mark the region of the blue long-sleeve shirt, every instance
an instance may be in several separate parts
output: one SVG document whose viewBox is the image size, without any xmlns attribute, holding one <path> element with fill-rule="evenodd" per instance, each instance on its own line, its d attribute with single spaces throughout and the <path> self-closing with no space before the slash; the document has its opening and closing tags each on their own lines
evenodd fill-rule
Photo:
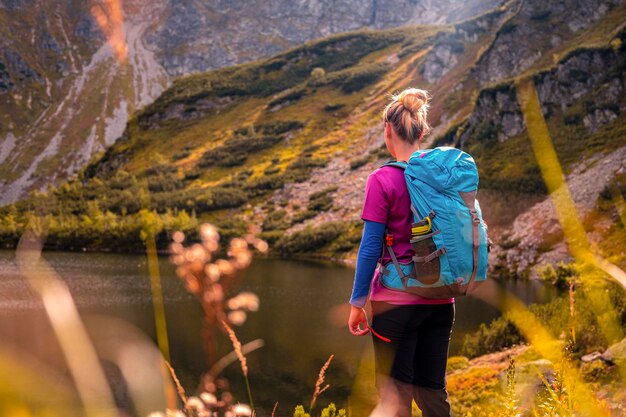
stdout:
<svg viewBox="0 0 626 417">
<path fill-rule="evenodd" d="M 372 280 L 376 267 L 378 261 L 381 255 L 382 246 L 386 227 L 383 223 L 365 220 L 362 239 L 360 245 L 357 257 L 356 269 L 352 294 L 350 300 L 350 304 L 357 307 L 364 307 L 367 301 L 367 297 L 369 293 Z"/>
</svg>

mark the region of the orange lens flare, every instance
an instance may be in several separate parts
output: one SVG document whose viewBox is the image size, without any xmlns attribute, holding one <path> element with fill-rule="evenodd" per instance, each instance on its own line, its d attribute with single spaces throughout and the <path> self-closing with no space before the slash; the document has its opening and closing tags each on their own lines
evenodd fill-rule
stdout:
<svg viewBox="0 0 626 417">
<path fill-rule="evenodd" d="M 103 2 L 95 5 L 91 8 L 91 12 L 105 36 L 107 37 L 107 41 L 113 50 L 116 57 L 119 62 L 125 64 L 127 60 L 128 50 L 124 28 L 124 15 L 121 0 L 104 0 Z"/>
</svg>

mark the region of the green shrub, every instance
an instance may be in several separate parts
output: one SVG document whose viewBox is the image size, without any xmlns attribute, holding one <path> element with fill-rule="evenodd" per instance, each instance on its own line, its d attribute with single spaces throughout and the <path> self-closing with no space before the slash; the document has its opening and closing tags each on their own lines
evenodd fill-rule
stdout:
<svg viewBox="0 0 626 417">
<path fill-rule="evenodd" d="M 469 360 L 467 357 L 461 356 L 453 356 L 448 358 L 446 370 L 447 372 L 451 372 L 453 371 L 467 368 L 469 365 Z"/>
<path fill-rule="evenodd" d="M 614 377 L 615 369 L 610 367 L 607 363 L 602 360 L 597 360 L 590 362 L 586 363 L 582 363 L 581 367 L 581 371 L 585 380 L 591 382 L 608 382 Z"/>
<path fill-rule="evenodd" d="M 352 160 L 350 163 L 350 168 L 351 170 L 355 170 L 366 164 L 372 160 L 372 156 L 371 154 Z"/>
<path fill-rule="evenodd" d="M 489 353 L 499 351 L 517 344 L 521 343 L 523 339 L 519 331 L 512 322 L 504 317 L 500 317 L 493 320 L 489 325 L 481 324 L 479 328 L 475 333 L 466 335 L 463 344 L 461 351 L 462 355 L 472 358 L 478 356 Z"/>
<path fill-rule="evenodd" d="M 267 193 L 273 190 L 279 189 L 283 187 L 285 183 L 285 176 L 282 174 L 272 174 L 274 175 L 263 176 L 255 179 L 248 183 L 245 188 L 251 197 L 259 196 Z"/>
<path fill-rule="evenodd" d="M 497 130 L 493 124 L 489 121 L 483 121 L 476 127 L 473 139 L 484 142 L 495 139 L 497 135 Z"/>
<path fill-rule="evenodd" d="M 365 87 L 374 83 L 384 74 L 389 70 L 389 64 L 371 63 L 358 66 L 330 73 L 320 79 L 311 79 L 308 84 L 314 87 L 329 85 L 340 88 L 343 93 L 350 93 L 359 91 Z"/>
<path fill-rule="evenodd" d="M 345 223 L 328 223 L 316 228 L 307 228 L 301 231 L 296 232 L 290 235 L 285 235 L 277 242 L 276 247 L 281 255 L 286 256 L 297 254 L 303 254 L 314 255 L 315 251 L 320 249 L 339 237 L 346 229 Z"/>
<path fill-rule="evenodd" d="M 344 107 L 345 107 L 345 104 L 341 103 L 329 103 L 324 106 L 324 111 L 331 112 L 333 112 L 339 110 Z"/>
<path fill-rule="evenodd" d="M 298 212 L 297 212 L 292 216 L 292 220 L 293 224 L 301 223 L 302 222 L 308 219 L 315 217 L 318 213 L 314 211 L 306 210 Z"/>
<path fill-rule="evenodd" d="M 314 193 L 309 196 L 308 210 L 316 212 L 327 211 L 331 209 L 333 204 L 333 198 L 330 194 L 337 190 L 339 187 L 330 187 L 321 191 Z"/>
<path fill-rule="evenodd" d="M 304 151 L 299 157 L 299 158 L 288 166 L 284 173 L 286 181 L 299 183 L 307 181 L 310 178 L 311 172 L 314 168 L 323 167 L 329 162 L 325 159 L 319 158 L 313 158 L 311 153 Z"/>
<path fill-rule="evenodd" d="M 280 172 L 282 170 L 278 167 L 274 166 L 270 166 L 264 170 L 264 175 L 270 175 L 275 174 Z"/>
<path fill-rule="evenodd" d="M 195 169 L 185 173 L 184 179 L 188 181 L 194 180 L 199 178 L 201 175 L 201 171 Z"/>
<path fill-rule="evenodd" d="M 287 218 L 287 212 L 284 210 L 276 210 L 267 216 L 263 222 L 262 226 L 263 230 L 285 230 L 290 227 L 291 224 Z"/>
<path fill-rule="evenodd" d="M 200 167 L 217 166 L 229 167 L 243 165 L 250 154 L 272 147 L 283 140 L 288 132 L 303 127 L 302 123 L 298 121 L 281 121 L 273 123 L 255 125 L 240 128 L 235 131 L 232 137 L 228 139 L 220 146 L 204 153 L 198 164 Z"/>
<path fill-rule="evenodd" d="M 517 247 L 521 241 L 520 237 L 517 239 L 505 240 L 501 242 L 499 242 L 499 246 L 503 249 L 507 250 L 510 249 Z"/>
<path fill-rule="evenodd" d="M 337 410 L 337 409 L 334 403 L 330 403 L 328 406 L 321 411 L 320 417 L 346 417 L 346 409 L 341 409 Z M 311 417 L 310 413 L 307 413 L 302 405 L 297 405 L 294 411 L 293 417 Z"/>
<path fill-rule="evenodd" d="M 325 70 L 324 69 L 320 67 L 315 67 L 311 72 L 311 78 L 315 79 L 319 79 L 323 78 L 326 74 Z"/>
<path fill-rule="evenodd" d="M 551 15 L 551 11 L 546 9 L 547 10 L 542 10 L 536 11 L 531 14 L 531 19 L 537 21 L 547 21 Z"/>
<path fill-rule="evenodd" d="M 299 100 L 306 95 L 306 88 L 295 88 L 293 89 L 289 89 L 284 92 L 279 94 L 273 99 L 268 103 L 268 107 L 274 107 L 279 105 L 283 105 L 289 103 L 295 102 Z"/>
<path fill-rule="evenodd" d="M 191 151 L 185 149 L 174 154 L 173 156 L 173 160 L 175 161 L 183 159 L 187 157 L 191 154 Z"/>
<path fill-rule="evenodd" d="M 574 264 L 567 264 L 563 262 L 560 262 L 556 265 L 548 264 L 542 268 L 539 272 L 540 279 L 558 288 L 564 289 L 568 287 L 571 280 L 575 280 L 578 276 L 578 271 Z"/>
<path fill-rule="evenodd" d="M 330 248 L 331 251 L 338 254 L 348 252 L 355 249 L 361 241 L 363 226 L 362 222 L 352 222 L 349 226 L 346 231 L 341 234 L 331 245 Z"/>
<path fill-rule="evenodd" d="M 270 230 L 268 231 L 264 231 L 260 233 L 259 232 L 259 237 L 267 242 L 270 246 L 270 248 L 284 235 L 284 231 L 280 230 Z"/>
</svg>

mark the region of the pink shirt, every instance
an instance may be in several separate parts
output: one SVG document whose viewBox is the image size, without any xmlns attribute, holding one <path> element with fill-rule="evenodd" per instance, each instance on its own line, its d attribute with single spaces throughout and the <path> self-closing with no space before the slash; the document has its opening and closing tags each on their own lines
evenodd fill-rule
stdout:
<svg viewBox="0 0 626 417">
<path fill-rule="evenodd" d="M 404 172 L 397 167 L 385 166 L 374 171 L 368 178 L 366 185 L 364 206 L 361 219 L 385 224 L 394 241 L 392 248 L 400 262 L 410 262 L 414 253 L 410 244 L 413 217 L 410 208 L 410 199 L 405 181 Z M 378 278 L 379 274 L 377 270 L 374 275 L 370 293 L 370 301 L 382 301 L 392 304 L 402 305 L 409 304 L 444 304 L 454 302 L 454 298 L 438 299 L 430 299 L 399 291 L 390 290 L 382 286 Z M 392 260 L 386 248 L 383 253 L 383 264 L 386 264 Z"/>
</svg>

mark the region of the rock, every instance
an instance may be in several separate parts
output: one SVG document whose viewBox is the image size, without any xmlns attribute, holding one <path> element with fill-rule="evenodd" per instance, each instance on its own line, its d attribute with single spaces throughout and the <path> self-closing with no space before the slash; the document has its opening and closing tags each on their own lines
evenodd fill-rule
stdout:
<svg viewBox="0 0 626 417">
<path fill-rule="evenodd" d="M 604 359 L 602 353 L 598 351 L 596 351 L 589 354 L 582 356 L 581 359 L 582 362 L 591 362 Z"/>
<path fill-rule="evenodd" d="M 350 0 L 335 1 L 319 0 L 304 2 L 281 0 L 270 2 L 254 0 L 253 1 L 173 2 L 167 19 L 147 40 L 152 49 L 156 51 L 161 62 L 170 75 L 179 75 L 232 65 L 272 55 L 309 40 L 337 33 L 367 28 L 381 29 L 407 25 L 448 23 L 461 22 L 499 5 L 496 0 L 467 1 L 461 9 L 451 0 L 433 2 L 429 0 L 380 0 L 369 2 Z M 465 29 L 464 33 L 468 38 L 477 39 L 477 32 Z"/>
<path fill-rule="evenodd" d="M 521 110 L 518 103 L 514 86 L 509 84 L 504 84 L 488 89 L 482 90 L 477 100 L 475 108 L 468 122 L 468 128 L 460 135 L 460 145 L 464 146 L 469 140 L 483 141 L 495 138 L 499 141 L 504 141 L 511 137 L 519 134 L 525 131 L 525 127 Z"/>
<path fill-rule="evenodd" d="M 6 63 L 7 68 L 13 79 L 17 82 L 22 82 L 32 80 L 34 80 L 43 85 L 43 80 L 41 76 L 38 72 L 28 65 L 28 63 L 23 59 L 19 53 L 11 49 L 8 48 L 4 50 L 4 60 Z"/>
<path fill-rule="evenodd" d="M 458 63 L 458 58 L 464 51 L 463 44 L 457 41 L 449 41 L 442 44 L 437 44 L 427 55 L 421 70 L 422 75 L 426 80 L 427 82 L 432 84 L 436 82 L 454 67 Z"/>
<path fill-rule="evenodd" d="M 493 256 L 512 268 L 520 276 L 530 271 L 531 278 L 537 278 L 538 270 L 548 263 L 568 262 L 572 259 L 565 244 L 560 237 L 562 230 L 550 197 L 534 205 L 516 218 L 512 225 L 507 240 L 511 242 L 519 242 L 514 247 L 504 250 L 500 246 L 495 247 Z M 566 178 L 569 189 L 580 218 L 584 218 L 593 208 L 600 193 L 612 179 L 614 175 L 624 169 L 624 161 L 626 161 L 626 145 L 610 153 L 602 155 L 596 155 L 573 167 L 572 171 Z M 539 249 L 548 240 L 555 241 L 554 245 L 541 253 Z"/>
<path fill-rule="evenodd" d="M 607 124 L 611 122 L 619 116 L 616 113 L 609 109 L 596 109 L 592 112 L 587 114 L 583 119 L 583 124 L 591 133 L 595 133 L 601 126 Z"/>
<path fill-rule="evenodd" d="M 626 337 L 619 342 L 609 347 L 602 355 L 602 359 L 614 363 L 618 364 L 618 366 L 626 366 Z"/>
<path fill-rule="evenodd" d="M 519 384 L 529 384 L 541 386 L 543 383 L 538 375 L 542 375 L 549 383 L 553 381 L 555 373 L 552 362 L 546 359 L 539 359 L 537 360 L 517 365 L 516 370 L 516 379 Z"/>
<path fill-rule="evenodd" d="M 547 26 L 554 33 L 570 33 L 579 31 L 604 16 L 614 5 L 618 4 L 621 0 L 571 0 L 566 2 L 550 2 L 548 7 L 545 2 L 533 1 L 522 2 L 517 14 L 521 18 L 527 19 L 527 23 L 522 25 L 508 21 L 503 24 L 490 49 L 483 54 L 477 64 L 474 73 L 483 85 L 514 77 L 529 68 L 543 56 L 539 46 L 545 43 Z M 551 42 L 553 46 L 562 42 L 561 38 L 553 38 Z M 520 38 L 525 41 L 519 43 Z"/>
</svg>

